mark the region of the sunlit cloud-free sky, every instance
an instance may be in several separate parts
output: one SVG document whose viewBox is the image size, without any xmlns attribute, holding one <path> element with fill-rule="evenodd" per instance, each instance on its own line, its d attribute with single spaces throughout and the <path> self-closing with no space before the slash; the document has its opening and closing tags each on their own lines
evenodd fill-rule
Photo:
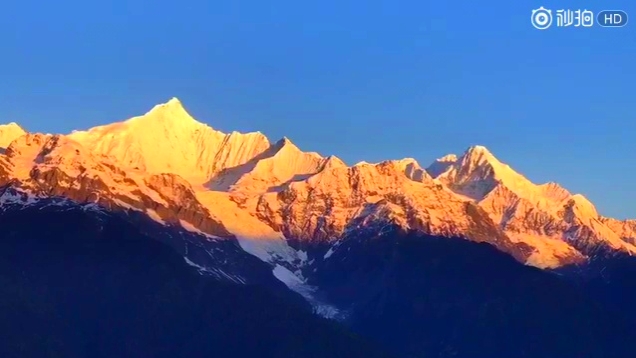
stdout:
<svg viewBox="0 0 636 358">
<path fill-rule="evenodd" d="M 280 1 L 143 1 L 131 0 L 91 1 L 65 0 L 48 2 L 27 0 L 4 3 L 0 16 L 0 122 L 17 121 L 30 131 L 67 132 L 134 116 L 176 95 L 197 119 L 223 131 L 262 131 L 274 140 L 287 135 L 302 149 L 339 156 L 349 163 L 413 157 L 425 165 L 446 153 L 460 153 L 470 145 L 481 144 L 535 182 L 555 181 L 590 198 L 604 215 L 636 218 L 635 143 L 636 23 L 620 29 L 556 27 L 540 32 L 530 25 L 531 10 L 540 6 L 553 9 L 623 9 L 636 16 L 636 4 L 628 0 L 596 1 L 478 1 Z"/>
</svg>

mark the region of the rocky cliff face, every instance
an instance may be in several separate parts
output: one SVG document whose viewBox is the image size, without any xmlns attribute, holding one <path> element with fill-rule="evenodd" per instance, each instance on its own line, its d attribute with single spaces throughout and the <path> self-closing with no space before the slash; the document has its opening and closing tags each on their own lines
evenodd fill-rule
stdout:
<svg viewBox="0 0 636 358">
<path fill-rule="evenodd" d="M 361 221 L 367 226 L 379 222 L 392 222 L 405 228 L 417 230 L 434 235 L 453 237 L 464 237 L 474 241 L 490 243 L 522 260 L 526 258 L 527 249 L 522 245 L 515 245 L 492 221 L 481 208 L 455 195 L 449 190 L 426 176 L 413 178 L 410 163 L 406 166 L 403 161 L 388 161 L 376 165 L 364 163 L 351 167 L 338 167 L 323 171 L 303 181 L 292 183 L 284 190 L 275 195 L 267 194 L 261 196 L 255 211 L 258 217 L 289 237 L 307 241 L 336 241 L 349 229 Z"/>
<path fill-rule="evenodd" d="M 600 217 L 599 220 L 608 227 L 626 242 L 636 245 L 636 220 L 619 220 L 611 218 L 605 217 Z"/>
<path fill-rule="evenodd" d="M 555 183 L 536 185 L 499 160 L 483 146 L 470 147 L 462 156 L 448 155 L 436 161 L 425 170 L 411 158 L 374 164 L 360 163 L 349 167 L 336 157 L 303 152 L 286 137 L 272 144 L 262 133 L 222 133 L 194 120 L 175 98 L 136 118 L 65 135 L 28 134 L 12 125 L 0 128 L 0 139 L 9 143 L 0 158 L 0 184 L 18 185 L 39 195 L 64 196 L 80 202 L 94 202 L 111 209 L 131 209 L 145 213 L 158 221 L 183 225 L 218 237 L 247 236 L 255 240 L 285 239 L 297 242 L 319 242 L 332 245 L 349 231 L 389 223 L 430 235 L 462 238 L 491 244 L 522 262 L 539 267 L 555 267 L 582 262 L 600 251 L 635 253 L 636 225 L 631 221 L 621 221 L 600 216 L 592 204 L 581 195 L 573 195 Z"/>
<path fill-rule="evenodd" d="M 27 134 L 13 141 L 0 160 L 0 185 L 14 185 L 35 195 L 65 197 L 81 203 L 95 203 L 112 210 L 129 210 L 141 211 L 158 220 L 172 224 L 181 224 L 194 227 L 213 236 L 226 237 L 232 236 L 221 223 L 212 218 L 209 212 L 197 199 L 194 191 L 189 183 L 174 173 L 150 174 L 141 171 L 125 170 L 121 169 L 117 160 L 104 155 L 95 154 L 79 143 L 65 136 L 57 135 Z"/>
</svg>

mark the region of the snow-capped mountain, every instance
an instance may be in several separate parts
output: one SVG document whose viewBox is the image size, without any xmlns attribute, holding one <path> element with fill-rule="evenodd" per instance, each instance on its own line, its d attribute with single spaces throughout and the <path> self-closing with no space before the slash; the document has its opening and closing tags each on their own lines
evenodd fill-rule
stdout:
<svg viewBox="0 0 636 358">
<path fill-rule="evenodd" d="M 216 238 L 237 238 L 243 249 L 276 267 L 282 266 L 304 281 L 302 272 L 311 260 L 320 259 L 351 230 L 380 227 L 386 222 L 427 234 L 489 243 L 524 263 L 543 268 L 553 268 L 584 261 L 600 250 L 635 253 L 636 224 L 600 216 L 590 202 L 581 195 L 573 195 L 556 183 L 534 184 L 499 160 L 483 146 L 470 147 L 462 156 L 446 155 L 425 169 L 411 158 L 371 164 L 363 162 L 349 167 L 337 157 L 304 152 L 286 138 L 271 143 L 262 133 L 223 133 L 193 119 L 178 99 L 174 98 L 138 117 L 65 135 L 26 133 L 16 123 L 0 127 L 0 138 L 6 149 L 0 157 L 0 185 L 12 185 L 35 195 L 65 197 L 80 203 L 95 203 L 109 210 L 135 210 L 158 222 L 173 224 Z M 308 253 L 302 250 L 306 243 L 320 243 L 320 252 Z"/>
<path fill-rule="evenodd" d="M 515 242 L 527 243 L 534 249 L 527 263 L 540 267 L 557 267 L 569 262 L 576 262 L 595 254 L 600 248 L 625 252 L 630 254 L 636 252 L 636 247 L 626 239 L 633 233 L 623 236 L 606 224 L 591 202 L 578 193 L 574 195 L 555 183 L 536 185 L 499 160 L 483 146 L 474 146 L 436 175 L 436 179 L 459 195 L 467 197 L 486 211 L 491 219 Z"/>
<path fill-rule="evenodd" d="M 0 219 L 4 224 L 0 244 L 14 252 L 0 261 L 21 285 L 32 287 L 32 278 L 15 270 L 33 266 L 43 278 L 49 271 L 41 268 L 39 252 L 52 252 L 47 263 L 75 258 L 86 235 L 89 244 L 108 248 L 108 254 L 92 253 L 99 262 L 108 262 L 121 249 L 117 240 L 158 241 L 171 249 L 170 255 L 142 255 L 152 265 L 189 268 L 197 278 L 227 285 L 229 290 L 263 288 L 282 302 L 332 318 L 404 358 L 417 355 L 473 358 L 476 351 L 488 356 L 631 357 L 635 315 L 625 318 L 620 310 L 636 297 L 636 290 L 629 282 L 636 263 L 630 256 L 636 251 L 636 220 L 619 220 L 601 216 L 585 197 L 571 193 L 556 183 L 534 184 L 482 146 L 469 147 L 462 155 L 449 154 L 424 167 L 412 158 L 348 165 L 337 157 L 302 151 L 288 138 L 271 141 L 260 133 L 223 133 L 195 120 L 175 98 L 135 118 L 68 134 L 27 133 L 15 123 L 0 127 Z M 121 267 L 136 266 L 140 248 L 110 269 L 121 275 Z M 61 274 L 57 278 L 80 294 L 95 294 L 72 285 Z M 213 322 L 232 322 L 235 313 L 219 309 L 224 318 Z M 207 301 L 195 285 L 190 291 L 198 303 Z M 113 292 L 112 299 L 131 302 L 131 298 Z M 110 275 L 99 263 L 89 267 Z M 133 288 L 146 278 L 131 280 Z M 160 302 L 160 312 L 172 312 Z M 18 257 L 32 255 L 28 264 Z M 102 292 L 112 291 L 110 280 Z M 247 312 L 267 310 L 260 306 Z M 596 298 L 608 286 L 610 290 Z M 240 337 L 247 331 L 234 332 Z"/>
</svg>

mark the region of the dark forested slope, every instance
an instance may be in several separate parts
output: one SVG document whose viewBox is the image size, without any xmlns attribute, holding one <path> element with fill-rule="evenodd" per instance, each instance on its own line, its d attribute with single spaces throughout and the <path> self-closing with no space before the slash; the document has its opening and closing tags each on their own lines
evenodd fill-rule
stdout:
<svg viewBox="0 0 636 358">
<path fill-rule="evenodd" d="M 95 213 L 76 207 L 60 209 L 30 208 L 3 211 L 0 217 L 0 357 L 39 358 L 47 357 L 73 358 L 248 357 L 385 357 L 365 342 L 333 323 L 316 317 L 295 302 L 274 295 L 260 287 L 219 282 L 201 275 L 171 248 L 142 234 L 136 226 L 113 214 Z"/>
</svg>

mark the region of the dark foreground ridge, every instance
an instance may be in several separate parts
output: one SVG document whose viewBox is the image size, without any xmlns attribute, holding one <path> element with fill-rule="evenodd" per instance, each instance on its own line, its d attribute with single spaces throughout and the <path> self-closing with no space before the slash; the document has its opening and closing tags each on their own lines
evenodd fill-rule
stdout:
<svg viewBox="0 0 636 358">
<path fill-rule="evenodd" d="M 355 331 L 383 345 L 401 357 L 512 358 L 550 357 L 559 358 L 633 358 L 634 322 L 616 310 L 617 299 L 628 285 L 623 274 L 621 283 L 609 286 L 598 281 L 577 283 L 564 276 L 523 265 L 488 244 L 471 242 L 458 238 L 440 238 L 404 231 L 396 227 L 379 235 L 352 236 L 342 243 L 329 259 L 322 262 L 311 278 L 311 283 L 318 286 L 342 309 L 348 312 L 347 324 Z M 612 291 L 600 295 L 606 288 Z"/>
<path fill-rule="evenodd" d="M 36 207 L 2 211 L 0 215 L 0 311 L 0 357 L 33 358 L 53 357 L 76 358 L 272 357 L 336 357 L 349 358 L 387 357 L 366 342 L 332 322 L 316 317 L 294 301 L 272 295 L 267 289 L 253 285 L 244 285 L 220 282 L 199 274 L 172 248 L 143 234 L 136 226 L 116 215 L 90 212 L 78 207 L 40 210 Z"/>
<path fill-rule="evenodd" d="M 377 346 L 400 358 L 501 358 L 634 358 L 636 315 L 631 307 L 636 300 L 636 259 L 625 255 L 600 255 L 586 266 L 575 266 L 552 272 L 526 266 L 491 245 L 458 238 L 437 237 L 411 231 L 389 224 L 352 231 L 334 246 L 304 243 L 311 263 L 302 273 L 316 289 L 316 297 L 337 307 L 343 322 L 328 321 L 312 314 L 309 304 L 272 275 L 272 267 L 242 250 L 234 238 L 214 240 L 154 222 L 142 214 L 105 211 L 93 205 L 81 205 L 47 198 L 25 206 L 26 199 L 5 191 L 0 208 L 0 312 L 0 357 L 126 358 L 213 357 L 331 358 L 386 357 Z"/>
</svg>

